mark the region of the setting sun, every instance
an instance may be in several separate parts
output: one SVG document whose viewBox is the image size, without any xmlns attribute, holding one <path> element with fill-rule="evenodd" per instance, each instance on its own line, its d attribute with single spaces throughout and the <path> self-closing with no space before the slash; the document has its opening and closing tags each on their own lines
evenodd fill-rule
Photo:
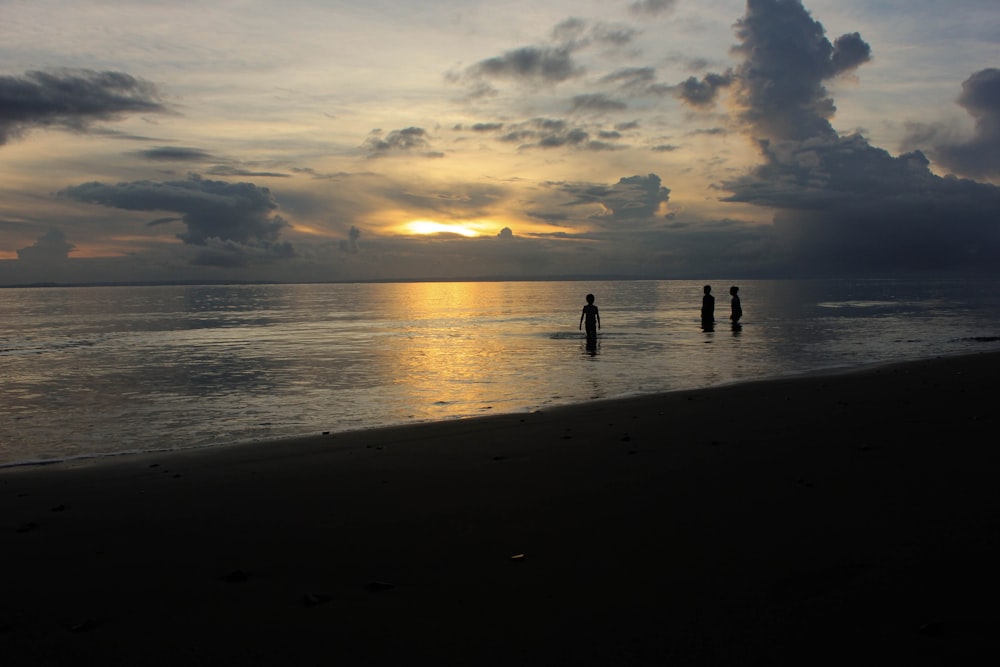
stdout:
<svg viewBox="0 0 1000 667">
<path fill-rule="evenodd" d="M 405 229 L 411 233 L 418 234 L 426 234 L 449 233 L 456 234 L 467 237 L 474 237 L 479 236 L 478 232 L 467 228 L 461 225 L 447 224 L 425 220 L 419 220 L 410 222 L 405 225 Z"/>
</svg>

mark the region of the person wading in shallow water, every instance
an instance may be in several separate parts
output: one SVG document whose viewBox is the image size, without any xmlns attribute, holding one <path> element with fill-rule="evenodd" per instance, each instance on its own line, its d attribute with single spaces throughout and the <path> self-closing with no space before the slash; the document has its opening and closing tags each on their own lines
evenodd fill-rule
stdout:
<svg viewBox="0 0 1000 667">
<path fill-rule="evenodd" d="M 739 289 L 737 285 L 730 288 L 730 295 L 732 296 L 731 303 L 731 314 L 730 318 L 734 327 L 739 326 L 739 321 L 742 316 L 742 311 L 740 299 L 738 293 Z"/>
<path fill-rule="evenodd" d="M 715 299 L 711 292 L 711 285 L 705 285 L 703 289 L 704 295 L 702 300 L 701 317 L 702 327 L 707 330 L 714 328 L 714 315 Z"/>
<path fill-rule="evenodd" d="M 587 304 L 583 307 L 579 324 L 578 329 L 582 328 L 586 321 L 586 335 L 589 340 L 596 339 L 597 331 L 600 327 L 600 319 L 598 307 L 594 303 L 595 298 L 593 294 L 587 294 L 586 297 Z"/>
</svg>

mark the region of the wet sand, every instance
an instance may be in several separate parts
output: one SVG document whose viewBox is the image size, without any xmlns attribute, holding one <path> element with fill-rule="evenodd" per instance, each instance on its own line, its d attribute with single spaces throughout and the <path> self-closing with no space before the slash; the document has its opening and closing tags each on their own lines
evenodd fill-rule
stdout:
<svg viewBox="0 0 1000 667">
<path fill-rule="evenodd" d="M 664 665 L 966 664 L 998 649 L 1000 536 L 999 353 L 983 354 L 590 404 L 540 412 L 318 436 L 291 441 L 0 470 L 0 545 L 4 580 L 0 606 L 0 661 L 7 665 Z"/>
</svg>

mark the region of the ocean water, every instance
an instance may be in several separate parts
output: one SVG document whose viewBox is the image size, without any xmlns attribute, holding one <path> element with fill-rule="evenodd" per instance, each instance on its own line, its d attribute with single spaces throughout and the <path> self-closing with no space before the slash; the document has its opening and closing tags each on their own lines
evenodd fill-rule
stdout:
<svg viewBox="0 0 1000 667">
<path fill-rule="evenodd" d="M 729 283 L 714 282 L 717 324 L 713 332 L 700 328 L 701 281 L 512 282 L 9 288 L 0 291 L 0 466 L 140 451 L 200 447 L 504 412 L 527 412 L 561 404 L 714 385 L 883 362 L 1000 349 L 1000 281 L 942 280 L 827 280 L 740 282 L 744 317 L 739 331 L 729 326 Z M 587 292 L 595 293 L 603 325 L 595 346 L 589 346 L 577 327 Z"/>
</svg>

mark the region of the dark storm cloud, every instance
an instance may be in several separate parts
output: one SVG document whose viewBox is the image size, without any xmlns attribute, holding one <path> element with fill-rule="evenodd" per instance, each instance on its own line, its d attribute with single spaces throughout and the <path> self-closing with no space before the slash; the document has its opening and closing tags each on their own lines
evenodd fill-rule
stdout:
<svg viewBox="0 0 1000 667">
<path fill-rule="evenodd" d="M 721 74 L 709 73 L 700 80 L 692 76 L 677 87 L 676 94 L 690 105 L 697 107 L 706 107 L 714 104 L 720 90 L 731 85 L 733 81 L 732 73 Z"/>
<path fill-rule="evenodd" d="M 43 262 L 58 261 L 67 259 L 70 253 L 76 246 L 66 241 L 63 232 L 57 229 L 51 229 L 32 245 L 17 250 L 18 260 L 25 262 Z"/>
<path fill-rule="evenodd" d="M 830 121 L 836 109 L 823 82 L 854 69 L 871 58 L 871 49 L 857 33 L 842 36 L 832 44 L 825 38 L 823 26 L 812 18 L 799 0 L 748 0 L 746 14 L 735 26 L 740 43 L 733 48 L 734 53 L 744 57 L 744 62 L 733 72 L 739 84 L 736 97 L 744 108 L 743 117 L 754 129 L 757 134 L 766 138 L 799 140 L 835 134 Z"/>
<path fill-rule="evenodd" d="M 123 72 L 61 69 L 49 71 L 30 71 L 21 76 L 0 76 L 0 145 L 32 128 L 57 126 L 85 132 L 93 121 L 113 120 L 130 113 L 166 112 L 167 108 L 162 104 L 154 85 Z"/>
<path fill-rule="evenodd" d="M 246 261 L 248 257 L 262 256 L 283 257 L 291 253 L 291 246 L 277 243 L 281 230 L 290 225 L 274 212 L 278 206 L 270 190 L 247 182 L 231 183 L 191 176 L 188 180 L 167 182 L 139 181 L 110 185 L 96 181 L 64 189 L 60 195 L 79 201 L 133 211 L 169 211 L 179 213 L 188 231 L 177 236 L 188 244 L 211 247 L 206 257 L 216 257 L 215 265 L 226 265 L 230 262 Z M 244 248 L 242 259 L 235 257 L 235 248 Z"/>
<path fill-rule="evenodd" d="M 872 59 L 871 46 L 863 40 L 858 32 L 841 35 L 833 42 L 833 52 L 830 62 L 831 67 L 830 76 L 835 76 L 852 71 Z"/>
<path fill-rule="evenodd" d="M 571 197 L 570 201 L 561 202 L 560 207 L 575 207 L 579 206 L 596 207 L 599 211 L 588 216 L 591 220 L 597 220 L 604 226 L 616 227 L 624 222 L 635 223 L 647 223 L 655 221 L 661 205 L 669 200 L 670 190 L 662 185 L 660 177 L 655 174 L 644 176 L 623 177 L 615 184 L 611 185 L 580 183 L 547 183 L 548 187 L 558 192 Z M 535 212 L 536 217 L 546 217 L 546 212 Z M 557 218 L 547 217 L 550 221 Z"/>
<path fill-rule="evenodd" d="M 969 176 L 1000 176 L 1000 69 L 988 68 L 975 73 L 963 82 L 961 94 L 957 101 L 975 119 L 975 134 L 970 140 L 958 143 L 941 143 L 934 148 L 933 155 L 937 162 L 957 173 Z"/>
<path fill-rule="evenodd" d="M 1000 187 L 962 179 L 937 177 L 930 171 L 927 159 L 920 152 L 891 157 L 887 152 L 869 145 L 861 136 L 801 142 L 787 142 L 763 147 L 767 163 L 748 175 L 723 185 L 733 195 L 727 199 L 776 208 L 776 227 L 795 251 L 800 269 L 878 271 L 907 270 L 940 270 L 966 268 L 993 269 L 1000 260 L 1000 228 L 995 215 L 1000 208 Z"/>
<path fill-rule="evenodd" d="M 159 218 L 146 222 L 146 226 L 151 227 L 170 223 L 175 222 L 183 221 L 183 218 L 175 217 L 165 217 Z"/>
<path fill-rule="evenodd" d="M 365 141 L 363 145 L 367 152 L 369 158 L 382 157 L 395 154 L 418 154 L 428 157 L 441 157 L 443 153 L 427 150 L 430 146 L 427 130 L 417 127 L 409 127 L 403 129 L 393 130 L 383 135 L 381 130 L 373 130 Z"/>
<path fill-rule="evenodd" d="M 276 243 L 266 242 L 258 244 L 246 244 L 211 237 L 203 246 L 199 246 L 198 252 L 190 262 L 194 265 L 233 269 L 244 268 L 253 264 L 264 264 L 279 260 L 288 260 L 296 255 L 290 243 Z"/>
<path fill-rule="evenodd" d="M 747 174 L 721 184 L 731 194 L 724 201 L 749 203 L 775 210 L 775 252 L 787 253 L 790 270 L 806 273 L 881 272 L 967 268 L 991 269 L 1000 259 L 1000 235 L 995 212 L 1000 209 L 1000 188 L 967 180 L 937 177 L 929 170 L 929 162 L 920 151 L 894 157 L 859 135 L 839 137 L 829 123 L 834 107 L 821 82 L 866 60 L 868 49 L 857 35 L 847 35 L 832 46 L 797 0 L 750 0 L 746 16 L 737 26 L 742 43 L 734 50 L 747 58 L 735 71 L 752 133 L 762 138 L 759 143 L 764 163 Z"/>
</svg>

